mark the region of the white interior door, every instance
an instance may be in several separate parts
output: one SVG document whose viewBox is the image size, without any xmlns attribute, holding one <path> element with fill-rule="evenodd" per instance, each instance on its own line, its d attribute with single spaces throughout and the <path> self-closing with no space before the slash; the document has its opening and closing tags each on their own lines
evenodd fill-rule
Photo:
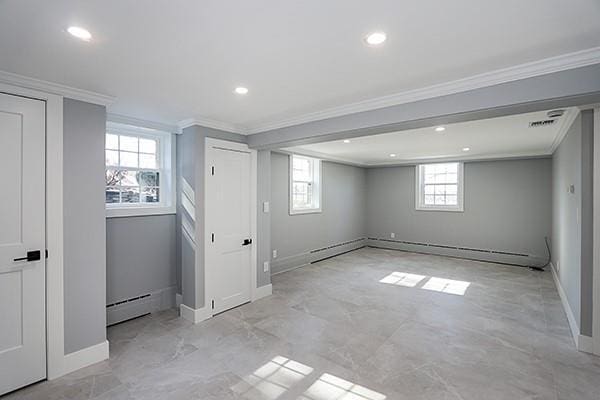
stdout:
<svg viewBox="0 0 600 400">
<path fill-rule="evenodd" d="M 207 255 L 207 291 L 213 304 L 213 315 L 250 301 L 251 297 L 251 257 L 252 253 L 251 220 L 252 205 L 251 198 L 251 155 L 249 150 L 244 151 L 217 146 L 209 146 L 207 150 L 209 163 L 207 203 L 206 207 L 208 240 Z"/>
<path fill-rule="evenodd" d="M 46 372 L 45 289 L 45 103 L 41 101 L 0 93 L 0 169 L 2 176 L 0 211 L 0 395 L 45 378 Z"/>
</svg>

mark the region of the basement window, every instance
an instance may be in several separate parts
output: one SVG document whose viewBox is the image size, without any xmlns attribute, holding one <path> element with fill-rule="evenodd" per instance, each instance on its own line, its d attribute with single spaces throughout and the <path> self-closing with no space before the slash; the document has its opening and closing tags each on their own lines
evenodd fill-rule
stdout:
<svg viewBox="0 0 600 400">
<path fill-rule="evenodd" d="M 290 155 L 290 164 L 289 168 L 290 174 L 290 193 L 289 206 L 291 215 L 297 214 L 316 213 L 321 212 L 321 160 L 309 157 L 298 155 Z"/>
<path fill-rule="evenodd" d="M 110 124 L 107 130 L 105 145 L 105 200 L 108 217 L 161 214 L 174 213 L 173 194 L 174 173 L 173 163 L 174 157 L 171 144 L 171 134 L 147 129 L 121 126 L 117 124 Z"/>
<path fill-rule="evenodd" d="M 416 167 L 416 210 L 441 211 L 455 211 L 460 212 L 464 211 L 463 202 L 463 164 L 458 162 L 450 163 L 422 164 Z"/>
</svg>

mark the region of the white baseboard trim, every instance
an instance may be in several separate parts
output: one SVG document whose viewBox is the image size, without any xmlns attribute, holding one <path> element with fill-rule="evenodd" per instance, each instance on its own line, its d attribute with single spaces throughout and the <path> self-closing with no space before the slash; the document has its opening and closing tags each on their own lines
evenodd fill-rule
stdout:
<svg viewBox="0 0 600 400">
<path fill-rule="evenodd" d="M 594 354 L 594 347 L 593 338 L 589 336 L 580 334 L 577 341 L 578 345 L 577 347 L 580 351 L 592 354 Z"/>
<path fill-rule="evenodd" d="M 212 312 L 208 307 L 204 307 L 199 309 L 193 309 L 189 307 L 184 304 L 180 304 L 180 313 L 181 317 L 195 324 L 199 323 L 212 317 Z"/>
<path fill-rule="evenodd" d="M 269 284 L 256 288 L 253 294 L 253 297 L 252 301 L 255 301 L 268 296 L 272 295 L 272 284 Z"/>
<path fill-rule="evenodd" d="M 91 346 L 69 354 L 65 355 L 64 359 L 62 375 L 65 375 L 80 369 L 105 360 L 109 358 L 109 343 L 107 340 L 96 345 Z"/>
<path fill-rule="evenodd" d="M 580 329 L 578 325 L 574 314 L 570 306 L 565 292 L 561 284 L 556 271 L 554 264 L 550 263 L 553 278 L 562 304 L 566 314 L 571 332 L 577 349 L 581 351 L 580 344 L 580 337 L 584 335 L 580 335 Z"/>
<path fill-rule="evenodd" d="M 175 304 L 176 308 L 180 308 L 181 304 L 182 304 L 183 298 L 182 294 L 178 293 L 176 293 L 175 298 Z"/>
</svg>

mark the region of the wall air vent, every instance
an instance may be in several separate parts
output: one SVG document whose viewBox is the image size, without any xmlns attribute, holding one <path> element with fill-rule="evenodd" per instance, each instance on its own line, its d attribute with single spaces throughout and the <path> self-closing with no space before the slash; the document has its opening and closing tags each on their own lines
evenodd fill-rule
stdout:
<svg viewBox="0 0 600 400">
<path fill-rule="evenodd" d="M 553 125 L 556 121 L 556 119 L 549 119 L 545 120 L 533 121 L 529 123 L 529 127 L 531 128 L 535 128 L 540 127 Z"/>
</svg>

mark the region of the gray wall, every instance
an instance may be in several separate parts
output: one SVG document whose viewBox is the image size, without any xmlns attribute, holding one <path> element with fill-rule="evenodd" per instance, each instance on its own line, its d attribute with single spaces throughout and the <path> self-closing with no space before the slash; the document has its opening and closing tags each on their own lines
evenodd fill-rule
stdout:
<svg viewBox="0 0 600 400">
<path fill-rule="evenodd" d="M 270 262 L 271 256 L 271 212 L 264 213 L 263 204 L 271 201 L 271 152 L 267 150 L 265 151 L 259 151 L 257 155 L 257 215 L 257 238 L 256 245 L 258 246 L 257 251 L 257 285 L 262 286 L 270 284 L 270 271 L 264 273 L 264 262 Z"/>
<path fill-rule="evenodd" d="M 553 261 L 558 277 L 567 297 L 571 309 L 582 334 L 591 336 L 592 320 L 592 244 L 591 239 L 592 203 L 592 164 L 593 116 L 591 112 L 585 112 L 577 117 L 553 157 Z M 574 188 L 573 194 L 568 190 L 572 184 Z"/>
<path fill-rule="evenodd" d="M 273 273 L 299 266 L 311 261 L 307 253 L 313 250 L 332 245 L 365 237 L 366 231 L 365 215 L 367 186 L 367 175 L 365 169 L 326 161 L 322 163 L 322 213 L 289 215 L 289 156 L 281 153 L 272 153 L 271 158 L 271 248 L 278 251 L 278 258 L 271 261 Z M 349 250 L 347 246 L 341 246 L 340 251 Z M 357 246 L 363 246 L 362 241 Z"/>
<path fill-rule="evenodd" d="M 409 166 L 369 169 L 367 173 L 368 188 L 367 215 L 368 225 L 367 229 L 369 238 L 390 239 L 390 233 L 395 232 L 395 241 L 407 241 L 520 253 L 537 256 L 539 263 L 547 256 L 543 237 L 551 235 L 551 159 L 522 160 L 479 162 L 468 162 L 464 164 L 464 212 L 422 211 L 415 210 L 415 166 Z M 453 250 L 423 247 L 412 250 L 510 262 L 521 262 L 525 260 Z M 378 246 L 393 247 L 391 243 L 374 243 Z"/>
<path fill-rule="evenodd" d="M 106 315 L 105 311 L 106 287 L 106 246 L 104 189 L 105 158 L 104 153 L 105 139 L 106 112 L 105 107 L 64 98 L 63 170 L 64 254 L 64 296 L 65 354 L 98 344 L 106 340 Z"/>
<path fill-rule="evenodd" d="M 175 215 L 165 215 L 130 217 L 107 218 L 106 222 L 107 270 L 107 304 L 164 289 L 170 288 L 176 285 L 175 257 Z"/>
</svg>

